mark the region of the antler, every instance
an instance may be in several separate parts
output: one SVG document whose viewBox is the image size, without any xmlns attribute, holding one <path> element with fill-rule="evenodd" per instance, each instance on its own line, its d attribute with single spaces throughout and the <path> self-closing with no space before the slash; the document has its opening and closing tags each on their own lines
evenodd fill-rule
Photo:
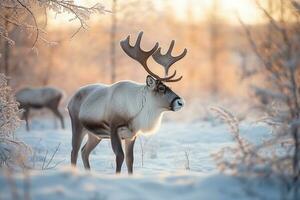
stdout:
<svg viewBox="0 0 300 200">
<path fill-rule="evenodd" d="M 165 76 L 169 75 L 168 74 L 169 69 L 173 64 L 181 59 L 186 55 L 187 51 L 186 47 L 183 52 L 178 56 L 173 57 L 171 54 L 172 53 L 175 42 L 173 39 L 166 54 L 164 55 L 162 55 L 161 51 L 161 47 L 159 47 L 157 51 L 152 55 L 153 59 L 159 64 L 163 66 L 165 70 Z M 182 79 L 182 75 L 181 77 L 172 80 L 172 79 L 165 81 L 168 82 L 174 82 L 178 81 Z"/>
<path fill-rule="evenodd" d="M 155 45 L 150 51 L 146 51 L 142 50 L 140 46 L 143 33 L 144 32 L 140 32 L 138 36 L 137 40 L 134 46 L 131 46 L 129 41 L 130 39 L 130 35 L 124 40 L 120 42 L 120 44 L 122 48 L 127 55 L 140 63 L 149 74 L 158 80 L 167 82 L 167 81 L 171 79 L 176 75 L 176 70 L 171 76 L 163 78 L 162 78 L 157 75 L 150 70 L 147 65 L 147 61 L 150 56 L 156 51 L 159 45 L 158 42 Z"/>
</svg>

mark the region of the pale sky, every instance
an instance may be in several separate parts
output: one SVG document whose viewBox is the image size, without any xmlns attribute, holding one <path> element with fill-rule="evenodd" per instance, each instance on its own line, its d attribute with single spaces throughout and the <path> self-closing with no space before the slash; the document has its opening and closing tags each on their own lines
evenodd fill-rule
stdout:
<svg viewBox="0 0 300 200">
<path fill-rule="evenodd" d="M 216 0 L 219 1 L 219 8 L 220 12 L 219 15 L 225 20 L 233 24 L 238 24 L 237 15 L 239 15 L 244 22 L 249 24 L 253 24 L 259 22 L 260 14 L 257 9 L 254 0 Z M 154 4 L 158 10 L 163 9 L 163 4 L 167 1 L 169 5 L 173 6 L 177 16 L 179 20 L 186 20 L 187 14 L 188 5 L 192 5 L 192 8 L 194 20 L 201 20 L 205 19 L 205 16 L 211 7 L 213 0 L 157 0 L 153 0 Z M 107 6 L 106 10 L 111 10 L 109 3 L 113 0 L 74 0 L 78 4 L 88 5 L 90 6 L 98 2 L 102 3 Z M 51 25 L 57 25 L 69 20 L 72 17 L 62 14 L 55 17 L 55 20 L 51 20 L 54 17 L 50 17 L 50 20 Z M 70 25 L 73 23 L 66 23 Z M 126 1 L 124 0 L 117 0 L 120 1 Z"/>
<path fill-rule="evenodd" d="M 253 24 L 259 22 L 259 14 L 255 4 L 255 0 L 219 0 L 219 7 L 220 11 L 219 15 L 228 21 L 234 23 L 238 23 L 237 18 L 237 14 L 247 23 Z M 186 12 L 188 4 L 194 5 L 193 6 L 195 18 L 200 19 L 200 20 L 204 18 L 206 13 L 212 6 L 213 0 L 172 0 L 175 9 L 178 14 L 178 17 L 184 20 L 186 17 Z M 158 2 L 162 2 L 165 0 L 155 0 Z"/>
</svg>

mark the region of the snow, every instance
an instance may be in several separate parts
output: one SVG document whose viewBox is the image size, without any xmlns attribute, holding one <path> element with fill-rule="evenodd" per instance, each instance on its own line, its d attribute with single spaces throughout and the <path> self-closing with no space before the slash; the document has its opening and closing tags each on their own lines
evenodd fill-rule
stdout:
<svg viewBox="0 0 300 200">
<path fill-rule="evenodd" d="M 30 178 L 31 197 L 34 199 L 121 199 L 165 199 L 169 198 L 176 199 L 208 199 L 213 200 L 228 199 L 252 199 L 256 196 L 246 194 L 245 189 L 248 185 L 238 180 L 228 176 L 220 175 L 211 175 L 209 176 L 191 172 L 174 175 L 168 174 L 164 174 L 153 176 L 145 176 L 135 175 L 131 177 L 125 176 L 106 175 L 86 172 L 66 168 L 57 171 L 33 173 Z M 256 198 L 263 196 L 266 191 L 270 197 L 264 199 L 277 199 L 279 189 L 276 188 L 277 191 L 273 191 L 275 187 L 267 183 L 257 183 L 255 187 L 259 188 L 255 191 L 260 195 Z M 0 198 L 5 199 L 9 197 L 10 193 L 3 193 Z M 18 188 L 22 188 L 23 181 L 18 179 Z M 9 188 L 3 187 L 3 191 L 9 191 Z M 0 184 L 3 185 L 2 179 Z"/>
<path fill-rule="evenodd" d="M 24 192 L 24 183 L 29 183 L 28 192 L 31 199 L 132 199 L 165 199 L 169 198 L 176 199 L 223 199 L 227 200 L 236 199 L 280 199 L 279 188 L 267 180 L 242 180 L 236 177 L 223 175 L 219 173 L 211 155 L 226 146 L 234 144 L 226 126 L 217 122 L 201 121 L 180 122 L 171 120 L 164 120 L 161 127 L 157 133 L 148 137 L 141 137 L 136 140 L 135 149 L 134 175 L 128 177 L 125 161 L 120 175 L 115 175 L 115 158 L 110 146 L 110 140 L 103 140 L 91 154 L 90 158 L 92 170 L 89 172 L 84 170 L 82 164 L 80 155 L 78 161 L 78 169 L 70 167 L 71 136 L 70 123 L 65 130 L 56 128 L 53 119 L 42 119 L 34 118 L 31 123 L 32 131 L 26 132 L 24 126 L 17 131 L 17 137 L 25 141 L 32 148 L 33 154 L 31 160 L 36 170 L 30 170 L 25 182 L 23 173 L 14 174 L 12 179 L 16 184 L 18 194 L 22 196 Z M 264 126 L 258 124 L 242 123 L 241 130 L 245 137 L 254 142 L 260 142 L 269 135 L 269 129 Z M 0 177 L 0 199 L 11 199 L 13 188 L 9 181 L 11 176 L 2 170 Z M 45 170 L 40 170 L 47 165 L 56 149 L 58 149 L 54 157 Z M 141 146 L 143 146 L 144 156 L 142 155 Z"/>
</svg>

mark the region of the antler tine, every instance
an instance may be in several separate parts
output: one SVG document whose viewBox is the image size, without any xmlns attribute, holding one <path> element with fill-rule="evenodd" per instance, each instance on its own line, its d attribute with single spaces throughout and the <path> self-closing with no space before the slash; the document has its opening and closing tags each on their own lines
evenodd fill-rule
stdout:
<svg viewBox="0 0 300 200">
<path fill-rule="evenodd" d="M 171 76 L 163 78 L 162 78 L 157 75 L 150 70 L 147 65 L 147 61 L 150 56 L 156 51 L 159 45 L 157 41 L 155 45 L 150 51 L 145 51 L 141 49 L 141 46 L 140 46 L 143 33 L 144 32 L 140 32 L 137 38 L 135 45 L 133 46 L 130 45 L 130 36 L 129 36 L 124 40 L 120 42 L 120 44 L 122 48 L 127 55 L 140 63 L 149 74 L 158 80 L 163 81 L 164 81 L 168 80 L 172 78 L 176 75 L 176 70 Z"/>
<path fill-rule="evenodd" d="M 187 51 L 186 47 L 183 52 L 179 55 L 174 57 L 174 56 L 171 55 L 172 52 L 176 41 L 172 40 L 168 50 L 166 54 L 164 56 L 161 52 L 161 48 L 158 48 L 158 49 L 152 56 L 155 61 L 159 64 L 163 66 L 165 70 L 165 76 L 169 75 L 168 74 L 169 69 L 173 64 L 181 59 L 186 55 Z M 169 80 L 165 82 L 173 82 L 181 80 L 182 77 L 179 78 L 175 79 L 174 79 L 171 81 Z"/>
<path fill-rule="evenodd" d="M 173 49 L 175 42 L 176 41 L 172 40 L 169 48 L 166 54 L 172 54 L 170 53 L 174 50 Z"/>
<path fill-rule="evenodd" d="M 136 42 L 135 46 L 133 47 L 136 47 L 142 50 L 140 47 L 141 41 L 143 35 L 143 31 L 141 31 L 138 36 Z"/>
<path fill-rule="evenodd" d="M 136 42 L 132 47 L 130 44 L 130 35 L 124 40 L 120 42 L 120 44 L 125 53 L 132 58 L 137 61 L 144 66 L 146 65 L 146 62 L 149 57 L 155 52 L 159 45 L 156 43 L 154 47 L 149 51 L 145 51 L 141 49 L 140 45 L 143 33 L 144 32 L 140 32 L 137 38 Z"/>
<path fill-rule="evenodd" d="M 184 76 L 180 76 L 179 78 L 167 80 L 164 82 L 176 82 L 180 81 L 183 77 Z"/>
<path fill-rule="evenodd" d="M 128 45 L 128 46 L 132 47 L 130 44 L 130 36 L 129 34 L 125 40 L 124 40 Z"/>
</svg>

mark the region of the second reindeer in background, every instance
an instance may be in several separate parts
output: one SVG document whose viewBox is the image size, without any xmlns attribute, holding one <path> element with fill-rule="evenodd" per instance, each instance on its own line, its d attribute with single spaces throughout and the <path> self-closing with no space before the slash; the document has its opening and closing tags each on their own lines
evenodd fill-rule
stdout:
<svg viewBox="0 0 300 200">
<path fill-rule="evenodd" d="M 28 130 L 29 132 L 29 115 L 30 109 L 38 109 L 47 108 L 53 112 L 55 116 L 59 118 L 61 123 L 61 127 L 64 128 L 64 121 L 63 116 L 59 110 L 59 104 L 63 96 L 63 92 L 60 90 L 56 88 L 52 87 L 41 87 L 39 88 L 24 88 L 20 90 L 16 93 L 16 99 L 19 104 L 20 109 L 23 109 L 23 118 L 25 119 L 27 132 Z"/>
</svg>

